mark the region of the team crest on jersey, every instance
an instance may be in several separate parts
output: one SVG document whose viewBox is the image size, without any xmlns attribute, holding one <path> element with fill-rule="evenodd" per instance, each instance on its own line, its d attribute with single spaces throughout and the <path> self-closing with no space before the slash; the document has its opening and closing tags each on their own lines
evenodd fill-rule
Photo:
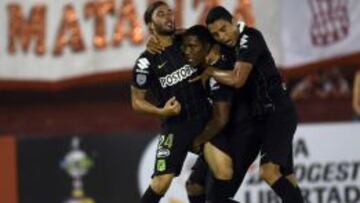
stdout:
<svg viewBox="0 0 360 203">
<path fill-rule="evenodd" d="M 166 161 L 163 159 L 159 159 L 158 161 L 157 159 L 156 167 L 159 172 L 162 172 L 166 170 Z"/>
<path fill-rule="evenodd" d="M 145 84 L 147 80 L 147 75 L 143 74 L 137 74 L 136 77 L 136 83 L 141 86 Z"/>
</svg>

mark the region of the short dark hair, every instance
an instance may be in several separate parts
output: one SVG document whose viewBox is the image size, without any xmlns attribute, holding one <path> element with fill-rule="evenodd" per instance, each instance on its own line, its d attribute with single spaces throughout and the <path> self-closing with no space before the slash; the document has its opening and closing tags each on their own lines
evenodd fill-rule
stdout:
<svg viewBox="0 0 360 203">
<path fill-rule="evenodd" d="M 195 36 L 204 44 L 211 44 L 215 43 L 215 41 L 212 37 L 211 33 L 209 31 L 205 26 L 201 25 L 194 25 L 186 30 L 183 34 L 183 38 L 189 36 Z"/>
<path fill-rule="evenodd" d="M 168 5 L 163 1 L 155 1 L 155 2 L 149 5 L 146 10 L 144 14 L 144 18 L 145 24 L 149 24 L 152 20 L 152 16 L 155 10 L 159 7 L 163 5 Z"/>
<path fill-rule="evenodd" d="M 233 17 L 229 11 L 223 7 L 221 6 L 217 6 L 213 8 L 209 11 L 209 12 L 206 18 L 206 24 L 208 25 L 216 21 L 222 19 L 231 22 L 233 18 Z"/>
</svg>

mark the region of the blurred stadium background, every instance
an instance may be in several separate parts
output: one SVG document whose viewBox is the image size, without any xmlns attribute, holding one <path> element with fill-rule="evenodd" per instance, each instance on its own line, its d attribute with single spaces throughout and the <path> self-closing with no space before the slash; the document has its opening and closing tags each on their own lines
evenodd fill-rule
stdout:
<svg viewBox="0 0 360 203">
<path fill-rule="evenodd" d="M 129 86 L 131 82 L 131 70 L 133 63 L 144 47 L 148 33 L 141 16 L 150 0 L 57 0 L 0 0 L 0 203 L 136 203 L 150 178 L 155 137 L 159 128 L 157 119 L 133 113 L 130 104 Z M 295 142 L 295 159 L 297 176 L 304 187 L 304 195 L 308 203 L 360 203 L 360 125 L 359 121 L 360 113 L 360 0 L 274 0 L 270 1 L 256 0 L 167 0 L 175 9 L 177 26 L 182 29 L 203 21 L 210 7 L 220 4 L 232 11 L 237 18 L 261 30 L 287 83 L 290 92 L 297 105 L 300 121 Z M 249 170 L 248 177 L 236 198 L 246 203 L 273 203 L 280 202 L 256 176 L 257 164 Z M 164 198 L 163 203 L 186 203 L 183 185 L 194 157 L 192 155 L 184 166 L 184 173 L 172 186 L 171 192 Z M 359 83 L 355 80 L 357 71 Z"/>
</svg>

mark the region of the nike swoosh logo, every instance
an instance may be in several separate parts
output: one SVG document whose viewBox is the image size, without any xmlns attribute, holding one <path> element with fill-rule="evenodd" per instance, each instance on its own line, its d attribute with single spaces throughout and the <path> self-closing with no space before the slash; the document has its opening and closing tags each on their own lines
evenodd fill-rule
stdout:
<svg viewBox="0 0 360 203">
<path fill-rule="evenodd" d="M 159 65 L 158 66 L 159 69 L 163 68 L 167 63 L 167 61 L 165 61 L 165 62 Z"/>
</svg>

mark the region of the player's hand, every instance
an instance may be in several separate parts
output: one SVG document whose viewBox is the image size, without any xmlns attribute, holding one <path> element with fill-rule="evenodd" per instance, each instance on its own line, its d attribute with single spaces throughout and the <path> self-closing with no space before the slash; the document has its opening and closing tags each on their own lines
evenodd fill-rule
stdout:
<svg viewBox="0 0 360 203">
<path fill-rule="evenodd" d="M 196 154 L 198 154 L 202 152 L 202 148 L 204 143 L 199 140 L 200 139 L 195 139 L 192 144 L 192 149 L 191 151 Z"/>
<path fill-rule="evenodd" d="M 176 116 L 176 115 L 180 114 L 181 110 L 181 104 L 177 101 L 175 97 L 172 97 L 167 101 L 162 109 L 162 111 L 161 115 L 164 117 L 169 117 Z"/>
<path fill-rule="evenodd" d="M 200 154 L 201 153 L 201 149 L 202 149 L 201 145 L 193 145 L 192 150 L 191 148 L 191 152 L 192 152 L 196 154 Z"/>
<path fill-rule="evenodd" d="M 221 55 L 220 50 L 220 46 L 218 45 L 213 45 L 211 49 L 206 57 L 206 63 L 210 65 L 213 65 L 220 59 Z"/>
<path fill-rule="evenodd" d="M 146 45 L 146 49 L 149 53 L 154 54 L 160 54 L 164 49 L 161 45 L 160 41 L 158 40 L 156 36 L 152 35 L 151 34 Z"/>
<path fill-rule="evenodd" d="M 206 82 L 208 81 L 211 76 L 211 72 L 210 72 L 209 68 L 208 68 L 204 70 L 203 73 L 198 76 L 195 77 L 189 80 L 190 83 L 195 83 L 193 82 L 201 81 L 203 86 L 205 87 L 206 86 Z"/>
</svg>

